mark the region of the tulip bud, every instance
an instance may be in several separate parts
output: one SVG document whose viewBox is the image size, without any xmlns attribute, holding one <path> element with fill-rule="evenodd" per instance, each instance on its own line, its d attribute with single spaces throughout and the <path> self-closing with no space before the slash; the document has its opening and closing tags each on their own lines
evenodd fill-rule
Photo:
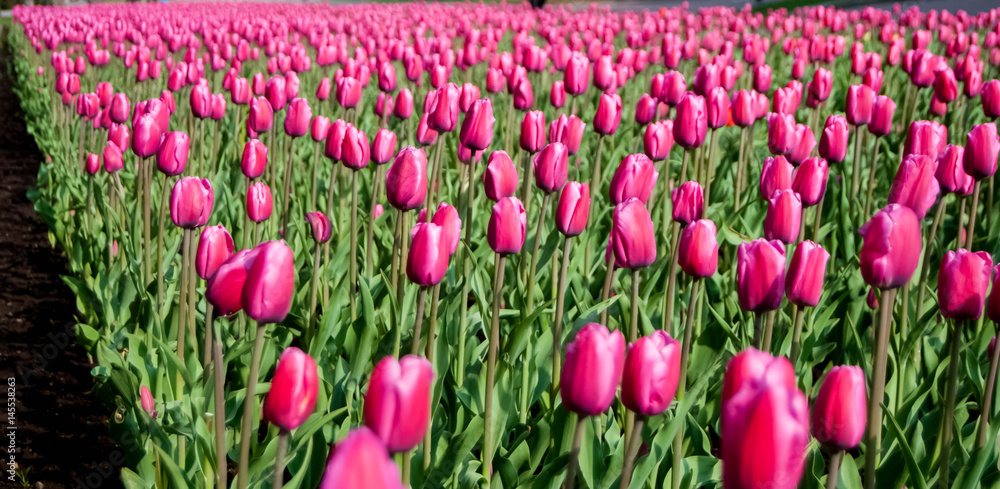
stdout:
<svg viewBox="0 0 1000 489">
<path fill-rule="evenodd" d="M 656 257 L 656 244 L 653 224 L 645 205 L 639 200 L 633 198 L 617 205 L 614 211 L 611 230 L 615 259 L 620 267 L 632 269 L 643 268 L 652 264 Z"/>
<path fill-rule="evenodd" d="M 761 93 L 767 93 L 770 89 L 772 81 L 772 68 L 766 64 L 756 65 L 753 71 L 753 80 L 754 90 Z"/>
<path fill-rule="evenodd" d="M 545 146 L 546 139 L 545 128 L 545 117 L 543 112 L 539 111 L 530 111 L 525 113 L 524 117 L 521 124 L 519 141 L 521 149 L 535 154 Z"/>
<path fill-rule="evenodd" d="M 330 119 L 322 115 L 318 115 L 312 118 L 310 126 L 310 134 L 314 142 L 324 141 L 328 135 L 331 124 Z"/>
<path fill-rule="evenodd" d="M 658 177 L 653 162 L 643 154 L 632 154 L 624 158 L 612 178 L 609 191 L 612 204 L 616 205 L 632 198 L 638 199 L 644 204 L 648 201 Z"/>
<path fill-rule="evenodd" d="M 671 193 L 672 211 L 672 219 L 684 226 L 702 218 L 704 207 L 703 190 L 700 184 L 696 181 L 688 181 L 673 189 Z"/>
<path fill-rule="evenodd" d="M 892 289 L 900 287 L 909 282 L 918 265 L 921 251 L 921 235 L 919 219 L 911 208 L 898 204 L 890 204 L 874 214 L 871 220 L 860 228 L 859 232 L 864 240 L 859 255 L 860 267 L 864 281 L 873 287 L 881 289 Z"/>
<path fill-rule="evenodd" d="M 578 236 L 585 230 L 588 219 L 591 200 L 589 183 L 568 182 L 562 190 L 555 217 L 557 229 L 567 237 Z"/>
<path fill-rule="evenodd" d="M 678 263 L 683 271 L 688 275 L 694 278 L 706 278 L 714 275 L 718 266 L 718 244 L 716 236 L 717 232 L 715 224 L 707 219 L 701 219 L 692 222 L 683 229 L 678 246 Z"/>
<path fill-rule="evenodd" d="M 285 349 L 278 361 L 271 383 L 271 387 L 265 398 L 263 405 L 263 418 L 285 431 L 290 431 L 302 425 L 314 410 L 318 392 L 318 377 L 316 364 L 312 357 L 294 346 Z"/>
<path fill-rule="evenodd" d="M 998 159 L 998 152 L 1000 152 L 1000 140 L 995 122 L 990 122 L 977 125 L 968 133 L 963 159 L 965 171 L 975 180 L 981 180 L 991 176 L 996 172 Z"/>
<path fill-rule="evenodd" d="M 246 277 L 256 255 L 255 250 L 240 250 L 220 265 L 207 281 L 205 297 L 214 307 L 215 313 L 221 316 L 227 316 L 242 309 L 241 296 Z"/>
<path fill-rule="evenodd" d="M 550 142 L 560 142 L 566 145 L 570 155 L 575 155 L 579 149 L 582 138 L 586 125 L 576 116 L 567 117 L 564 113 L 558 119 L 554 119 L 550 125 L 549 130 L 549 138 Z M 541 148 L 541 144 L 537 147 Z"/>
<path fill-rule="evenodd" d="M 981 99 L 983 111 L 986 118 L 993 119 L 1000 117 L 1000 80 L 993 79 L 984 84 L 981 90 Z"/>
<path fill-rule="evenodd" d="M 866 85 L 852 85 L 848 90 L 845 114 L 848 122 L 856 126 L 868 124 L 872 117 L 872 113 L 875 96 L 875 91 Z"/>
<path fill-rule="evenodd" d="M 493 207 L 491 217 L 488 224 L 487 237 L 490 247 L 498 254 L 515 254 L 519 252 L 524 243 L 526 227 L 526 214 L 522 203 L 516 197 L 501 197 Z"/>
<path fill-rule="evenodd" d="M 761 178 L 759 186 L 761 195 L 764 199 L 768 199 L 778 190 L 792 189 L 794 167 L 782 156 L 769 157 L 764 160 L 761 172 Z"/>
<path fill-rule="evenodd" d="M 756 120 L 756 114 L 754 106 L 755 98 L 748 90 L 739 90 L 733 97 L 731 104 L 732 119 L 736 125 L 744 128 L 752 125 Z"/>
<path fill-rule="evenodd" d="M 644 151 L 647 157 L 654 161 L 663 161 L 668 157 L 674 143 L 673 136 L 673 121 L 667 120 L 654 122 L 646 127 L 643 140 L 644 146 Z"/>
<path fill-rule="evenodd" d="M 411 282 L 423 287 L 437 285 L 443 279 L 448 267 L 449 254 L 442 241 L 442 228 L 436 224 L 423 222 L 415 225 L 411 232 L 412 241 L 410 250 L 407 258 L 406 273 Z"/>
<path fill-rule="evenodd" d="M 593 122 L 595 132 L 602 135 L 610 135 L 615 133 L 621 121 L 622 111 L 622 102 L 620 97 L 616 94 L 611 95 L 602 93 L 599 103 Z"/>
<path fill-rule="evenodd" d="M 774 489 L 793 489 L 798 486 L 804 468 L 809 437 L 809 420 L 808 403 L 804 394 L 796 388 L 755 383 L 748 383 L 723 405 L 721 420 L 721 458 L 723 462 L 723 485 L 728 488 L 751 488 L 766 487 Z M 767 450 L 753 449 L 766 445 Z"/>
<path fill-rule="evenodd" d="M 438 132 L 451 132 L 456 127 L 459 113 L 459 89 L 457 85 L 452 82 L 440 88 L 430 104 L 425 104 L 425 111 L 428 116 L 428 126 Z"/>
<path fill-rule="evenodd" d="M 590 69 L 588 59 L 582 53 L 574 52 L 568 61 L 564 74 L 564 82 L 567 93 L 574 95 L 580 95 L 585 92 L 589 83 Z"/>
<path fill-rule="evenodd" d="M 400 90 L 396 97 L 393 109 L 393 115 L 398 118 L 405 120 L 410 118 L 412 114 L 414 105 L 413 96 L 409 89 L 405 88 Z"/>
<path fill-rule="evenodd" d="M 706 103 L 704 98 L 688 91 L 677 105 L 673 128 L 674 141 L 686 149 L 697 148 L 703 143 L 707 132 L 707 117 Z"/>
<path fill-rule="evenodd" d="M 826 375 L 815 400 L 812 416 L 812 433 L 822 445 L 834 451 L 850 450 L 858 446 L 865 432 L 867 413 L 865 375 L 863 370 L 856 366 L 838 366 L 831 369 Z"/>
<path fill-rule="evenodd" d="M 782 300 L 785 277 L 785 250 L 783 244 L 776 240 L 768 241 L 761 238 L 753 241 L 741 243 L 738 248 L 737 281 L 737 289 L 740 306 L 743 310 L 753 312 L 762 312 L 771 311 L 779 308 Z"/>
<path fill-rule="evenodd" d="M 251 139 L 245 144 L 241 161 L 241 169 L 244 175 L 250 179 L 255 179 L 259 177 L 263 174 L 267 164 L 268 148 L 260 141 L 256 139 Z"/>
<path fill-rule="evenodd" d="M 402 489 L 406 487 L 400 481 L 399 471 L 378 436 L 367 428 L 361 427 L 351 432 L 331 449 L 323 476 L 317 489 L 336 489 L 362 487 L 369 489 Z"/>
<path fill-rule="evenodd" d="M 643 416 L 653 416 L 661 414 L 666 411 L 675 396 L 679 382 L 681 349 L 680 343 L 664 331 L 658 330 L 647 336 L 640 338 L 630 345 L 624 362 L 621 395 L 622 403 L 630 410 Z"/>
<path fill-rule="evenodd" d="M 295 280 L 295 266 L 293 252 L 284 241 L 268 241 L 257 246 L 252 253 L 256 255 L 247 273 L 241 296 L 242 305 L 248 316 L 259 324 L 278 323 L 284 320 L 290 310 Z"/>
<path fill-rule="evenodd" d="M 175 226 L 187 229 L 192 229 L 203 226 L 207 223 L 212 211 L 214 196 L 212 185 L 207 179 L 200 179 L 196 177 L 185 177 L 178 180 L 173 187 L 170 198 L 170 208 L 171 218 Z"/>
<path fill-rule="evenodd" d="M 568 173 L 568 152 L 566 146 L 557 142 L 546 145 L 539 154 L 534 157 L 534 171 L 536 184 L 538 188 L 547 193 L 558 191 L 565 185 Z"/>
<path fill-rule="evenodd" d="M 270 188 L 263 181 L 251 183 L 247 191 L 246 209 L 249 219 L 257 223 L 265 221 L 270 217 L 273 209 L 273 201 Z"/>
<path fill-rule="evenodd" d="M 271 130 L 273 125 L 273 108 L 266 98 L 260 97 L 251 100 L 247 123 L 247 127 L 259 134 L 265 133 Z"/>
<path fill-rule="evenodd" d="M 421 117 L 418 124 L 416 135 L 417 142 L 422 145 L 425 146 L 433 145 L 435 143 L 438 133 L 429 126 L 429 113 L 424 113 Z"/>
<path fill-rule="evenodd" d="M 189 148 L 189 138 L 186 133 L 178 131 L 172 131 L 166 135 L 157 153 L 157 167 L 164 175 L 173 176 L 179 175 L 184 172 L 188 158 Z"/>
<path fill-rule="evenodd" d="M 939 192 L 939 184 L 936 177 L 938 162 L 925 155 L 909 155 L 904 158 L 897 171 L 889 193 L 888 204 L 901 204 L 913 210 L 919 219 L 923 219 L 936 200 Z"/>
<path fill-rule="evenodd" d="M 565 358 L 559 383 L 561 400 L 567 409 L 581 416 L 593 416 L 606 411 L 614 400 L 617 389 L 622 379 L 625 358 L 625 340 L 620 330 L 610 331 L 604 326 L 596 323 L 589 323 L 578 332 L 573 342 L 567 345 Z"/>
<path fill-rule="evenodd" d="M 109 142 L 105 147 L 102 154 L 103 166 L 106 172 L 110 173 L 114 173 L 123 169 L 124 167 L 122 151 L 114 143 Z"/>
<path fill-rule="evenodd" d="M 325 101 L 329 99 L 331 92 L 332 85 L 330 78 L 326 77 L 321 79 L 317 89 L 316 95 L 317 99 L 321 101 Z"/>
<path fill-rule="evenodd" d="M 890 97 L 883 95 L 875 97 L 871 120 L 867 127 L 869 132 L 874 135 L 879 137 L 889 135 L 892 131 L 892 119 L 896 108 L 896 104 Z"/>
<path fill-rule="evenodd" d="M 792 149 L 796 141 L 795 124 L 794 117 L 790 114 L 785 114 L 772 112 L 767 115 L 768 127 L 768 149 L 774 155 L 784 155 L 789 153 Z"/>
<path fill-rule="evenodd" d="M 221 94 L 216 94 L 212 96 L 212 109 L 211 118 L 216 121 L 223 119 L 225 115 L 226 109 L 226 101 L 225 97 Z"/>
<path fill-rule="evenodd" d="M 749 347 L 732 358 L 728 363 L 725 371 L 721 399 L 723 405 L 745 386 L 749 384 L 759 384 L 789 388 L 796 388 L 795 371 L 788 359 L 784 357 L 774 357 L 767 353 Z"/>
<path fill-rule="evenodd" d="M 800 164 L 808 158 L 812 153 L 813 148 L 817 145 L 811 129 L 807 124 L 796 124 L 794 132 L 794 138 L 795 142 L 788 154 L 788 161 L 795 165 Z"/>
<path fill-rule="evenodd" d="M 92 153 L 88 153 L 85 162 L 85 170 L 88 174 L 93 175 L 97 173 L 100 168 L 99 158 L 96 154 Z"/>
<path fill-rule="evenodd" d="M 356 171 L 367 166 L 370 161 L 370 144 L 365 133 L 349 123 L 345 130 L 342 143 L 341 156 L 341 160 L 346 167 Z"/>
<path fill-rule="evenodd" d="M 337 81 L 336 97 L 339 104 L 345 109 L 355 108 L 361 100 L 362 88 L 361 83 L 356 79 L 350 76 L 346 76 Z"/>
<path fill-rule="evenodd" d="M 156 418 L 158 413 L 155 409 L 155 400 L 152 394 L 149 390 L 147 386 L 143 385 L 140 389 L 140 404 L 142 409 L 154 419 Z"/>
<path fill-rule="evenodd" d="M 408 146 L 398 152 L 392 164 L 386 174 L 386 196 L 389 203 L 394 207 L 401 210 L 410 210 L 422 207 L 426 199 L 428 183 L 427 178 L 427 160 L 426 153 L 421 149 Z"/>
<path fill-rule="evenodd" d="M 869 309 L 874 310 L 878 310 L 879 306 L 878 296 L 876 292 L 877 289 L 873 287 L 870 287 L 866 299 L 866 304 Z"/>
<path fill-rule="evenodd" d="M 935 121 L 914 121 L 908 129 L 907 135 L 904 142 L 903 156 L 911 154 L 922 154 L 928 156 L 936 160 L 947 144 L 947 128 L 943 125 Z"/>
<path fill-rule="evenodd" d="M 964 147 L 955 145 L 948 145 L 939 158 L 938 163 L 938 167 L 935 176 L 941 188 L 947 193 L 957 193 L 961 195 L 970 195 L 973 189 L 974 181 L 965 171 L 963 162 L 964 158 Z"/>
<path fill-rule="evenodd" d="M 635 111 L 635 120 L 640 126 L 649 124 L 655 119 L 658 103 L 659 102 L 648 94 L 643 94 L 637 103 Z"/>
<path fill-rule="evenodd" d="M 769 240 L 777 240 L 789 245 L 796 241 L 801 227 L 802 208 L 801 199 L 798 194 L 791 190 L 776 190 L 769 199 L 768 209 L 764 223 L 764 235 Z"/>
<path fill-rule="evenodd" d="M 829 161 L 838 163 L 843 161 L 846 155 L 849 132 L 846 118 L 840 115 L 831 115 L 827 119 L 818 148 L 820 156 Z"/>
<path fill-rule="evenodd" d="M 490 99 L 486 98 L 473 102 L 463 122 L 460 132 L 460 143 L 473 150 L 485 150 L 491 144 L 494 134 L 495 119 L 493 113 L 492 103 Z"/>
<path fill-rule="evenodd" d="M 981 317 L 991 278 L 992 260 L 989 254 L 983 251 L 973 253 L 963 249 L 956 251 L 948 250 L 941 262 L 938 278 L 938 298 L 940 313 L 944 318 L 958 320 L 976 320 Z"/>
<path fill-rule="evenodd" d="M 829 169 L 825 159 L 817 157 L 813 157 L 806 160 L 795 170 L 792 182 L 791 189 L 800 195 L 804 207 L 810 207 L 819 203 L 822 199 L 825 193 Z"/>
<path fill-rule="evenodd" d="M 133 135 L 131 141 L 131 148 L 134 153 L 141 158 L 147 158 L 156 154 L 160 146 L 162 138 L 163 131 L 153 114 L 147 113 L 139 118 L 136 124 L 133 125 Z"/>
<path fill-rule="evenodd" d="M 121 124 L 129 120 L 130 108 L 130 103 L 126 94 L 120 92 L 115 94 L 112 98 L 110 106 L 110 117 L 114 123 Z"/>
<path fill-rule="evenodd" d="M 483 181 L 486 197 L 495 202 L 499 201 L 501 198 L 513 196 L 517 189 L 518 177 L 516 169 L 510 157 L 503 150 L 493 151 L 489 157 L 486 170 L 483 175 Z"/>
<path fill-rule="evenodd" d="M 461 237 L 461 227 L 462 223 L 457 209 L 449 204 L 441 202 L 431 221 L 431 222 L 441 227 L 441 241 L 442 245 L 447 252 L 449 256 L 453 255 L 457 250 Z"/>
<path fill-rule="evenodd" d="M 434 374 L 433 367 L 429 361 L 421 357 L 413 355 L 407 355 L 397 360 L 391 356 L 387 356 L 378 363 L 372 372 L 365 398 L 363 415 L 365 424 L 381 439 L 390 452 L 399 453 L 410 451 L 423 440 L 430 421 L 431 391 Z M 359 478 L 360 488 L 369 486 Z"/>
<path fill-rule="evenodd" d="M 807 240 L 799 244 L 796 248 L 788 268 L 785 284 L 785 292 L 790 302 L 802 307 L 814 307 L 818 304 L 822 291 L 826 266 L 830 256 L 828 252 L 818 244 Z"/>
<path fill-rule="evenodd" d="M 312 111 L 307 100 L 303 98 L 295 98 L 288 106 L 288 110 L 284 122 L 284 129 L 287 135 L 293 138 L 301 137 L 308 133 L 310 129 L 310 122 L 312 118 Z"/>
<path fill-rule="evenodd" d="M 954 73 L 950 68 L 946 67 L 936 73 L 934 84 L 934 95 L 943 102 L 948 103 L 955 100 L 958 94 L 957 82 Z"/>
<path fill-rule="evenodd" d="M 234 243 L 230 233 L 221 225 L 205 227 L 200 236 L 196 258 L 196 269 L 199 277 L 205 280 L 210 279 L 221 265 L 233 255 Z"/>
</svg>

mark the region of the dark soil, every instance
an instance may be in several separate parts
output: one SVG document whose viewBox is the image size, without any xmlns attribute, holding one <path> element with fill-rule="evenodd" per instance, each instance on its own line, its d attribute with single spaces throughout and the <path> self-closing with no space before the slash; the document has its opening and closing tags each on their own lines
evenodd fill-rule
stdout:
<svg viewBox="0 0 1000 489">
<path fill-rule="evenodd" d="M 0 51 L 0 140 L 0 251 L 0 375 L 8 390 L 3 400 L 2 487 L 20 487 L 19 478 L 9 479 L 9 386 L 13 382 L 15 395 L 13 429 L 17 472 L 26 474 L 27 485 L 38 488 L 87 487 L 121 487 L 117 463 L 121 455 L 108 435 L 108 413 L 98 399 L 89 392 L 93 386 L 87 354 L 76 343 L 73 331 L 76 300 L 59 276 L 66 273 L 65 257 L 49 244 L 46 226 L 38 219 L 25 193 L 35 184 L 39 162 L 44 158 L 27 132 L 18 100 L 12 92 L 7 60 L 11 56 L 5 44 Z"/>
</svg>

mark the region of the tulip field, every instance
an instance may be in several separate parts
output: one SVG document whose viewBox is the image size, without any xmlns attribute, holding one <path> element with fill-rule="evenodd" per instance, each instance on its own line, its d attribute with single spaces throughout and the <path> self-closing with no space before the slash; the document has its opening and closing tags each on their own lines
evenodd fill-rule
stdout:
<svg viewBox="0 0 1000 489">
<path fill-rule="evenodd" d="M 821 6 L 774 10 L 673 7 L 617 14 L 605 6 L 446 3 L 324 4 L 174 3 L 15 8 L 5 41 L 14 55 L 9 67 L 29 132 L 44 155 L 29 197 L 66 264 L 63 280 L 76 298 L 75 338 L 92 360 L 93 393 L 107 407 L 109 436 L 125 447 L 120 482 L 128 488 L 722 488 L 726 489 L 1000 487 L 995 340 L 1000 323 L 1000 218 L 994 180 L 1000 148 L 1000 9 L 977 14 L 908 8 L 843 10 Z"/>
</svg>

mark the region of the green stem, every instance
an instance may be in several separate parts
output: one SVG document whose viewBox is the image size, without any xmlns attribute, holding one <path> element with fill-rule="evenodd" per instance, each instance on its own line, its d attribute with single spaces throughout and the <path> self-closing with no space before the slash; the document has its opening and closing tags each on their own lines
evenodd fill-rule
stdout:
<svg viewBox="0 0 1000 489">
<path fill-rule="evenodd" d="M 167 211 L 168 194 L 167 189 L 169 176 L 164 176 L 159 209 L 158 216 L 157 247 L 157 297 L 156 310 L 158 315 L 163 303 L 164 285 L 164 272 L 163 253 L 164 247 L 163 243 L 164 239 L 164 228 Z"/>
<path fill-rule="evenodd" d="M 873 359 L 873 386 L 872 393 L 869 399 L 868 412 L 865 472 L 865 488 L 874 489 L 876 481 L 876 471 L 878 463 L 881 439 L 882 416 L 882 403 L 885 393 L 886 371 L 889 337 L 896 289 L 885 289 L 881 291 L 880 306 L 880 319 L 877 332 L 876 350 Z"/>
<path fill-rule="evenodd" d="M 976 221 L 980 190 L 981 188 L 981 181 L 978 180 L 975 182 L 971 207 L 969 211 L 969 220 L 966 238 L 966 249 L 972 250 Z"/>
<path fill-rule="evenodd" d="M 474 163 L 467 165 L 469 173 L 468 192 L 465 204 L 465 217 L 464 236 L 465 246 L 462 252 L 462 271 L 463 281 L 460 304 L 460 321 L 458 343 L 458 355 L 456 380 L 459 386 L 462 386 L 465 380 L 465 351 L 468 316 L 468 299 L 470 286 L 471 250 L 472 241 L 471 237 L 475 209 L 474 200 L 477 183 Z"/>
<path fill-rule="evenodd" d="M 983 394 L 982 409 L 980 417 L 980 423 L 975 444 L 976 449 L 984 446 L 987 431 L 992 413 L 992 403 L 994 395 L 994 389 L 997 372 L 1000 361 L 1000 348 L 995 348 L 991 356 L 990 369 L 987 382 Z M 1000 334 L 1000 328 L 995 328 L 995 336 Z"/>
<path fill-rule="evenodd" d="M 852 195 L 858 195 L 860 184 L 860 173 L 862 169 L 861 162 L 861 149 L 862 145 L 861 140 L 864 134 L 861 130 L 859 126 L 854 126 L 852 136 L 854 144 L 854 157 L 852 161 Z"/>
<path fill-rule="evenodd" d="M 572 237 L 567 236 L 564 242 L 563 254 L 561 268 L 558 285 L 558 291 L 555 315 L 555 322 L 553 332 L 552 363 L 552 379 L 550 397 L 553 413 L 555 409 L 555 401 L 558 390 L 558 385 L 561 373 L 561 342 L 567 275 L 572 241 Z"/>
<path fill-rule="evenodd" d="M 223 363 L 221 325 L 218 329 L 213 328 L 216 337 L 213 345 L 215 390 L 214 394 L 215 402 L 215 409 L 213 418 L 215 430 L 215 442 L 217 470 L 217 487 L 223 489 L 227 487 L 227 458 L 225 424 L 226 418 L 224 393 L 225 367 Z"/>
<path fill-rule="evenodd" d="M 350 248 L 351 257 L 350 264 L 350 280 L 348 290 L 352 322 L 357 318 L 357 314 L 355 292 L 357 285 L 357 241 L 358 235 L 357 231 L 358 187 L 358 171 L 352 171 L 352 200 L 351 223 Z"/>
<path fill-rule="evenodd" d="M 700 294 L 700 290 L 703 286 L 703 282 L 699 280 L 693 280 L 690 287 L 688 311 L 685 323 L 681 354 L 679 380 L 676 399 L 679 403 L 684 399 L 686 392 L 688 361 L 692 342 L 694 319 L 696 315 L 696 307 Z M 683 452 L 684 425 L 682 423 L 673 441 L 672 456 L 673 467 L 671 488 L 679 488 L 681 473 L 680 469 Z"/>
<path fill-rule="evenodd" d="M 373 279 L 374 243 L 374 221 L 375 209 L 378 204 L 380 190 L 382 186 L 379 182 L 383 182 L 383 165 L 376 164 L 375 177 L 372 193 L 373 192 L 368 218 L 366 248 L 366 275 L 369 279 Z"/>
<path fill-rule="evenodd" d="M 601 302 L 607 301 L 612 292 L 615 272 L 615 258 L 612 256 L 610 260 L 607 261 L 606 266 L 606 272 L 605 279 L 602 290 Z M 607 325 L 608 312 L 608 308 L 605 308 L 600 314 L 600 324 Z"/>
<path fill-rule="evenodd" d="M 636 456 L 641 445 L 642 438 L 641 434 L 644 423 L 644 417 L 640 415 L 635 420 L 633 436 L 630 440 L 623 462 L 623 466 L 619 485 L 620 489 L 627 489 L 631 479 L 633 464 Z"/>
<path fill-rule="evenodd" d="M 667 277 L 668 284 L 666 293 L 664 297 L 664 303 L 662 323 L 663 325 L 662 329 L 669 333 L 671 329 L 675 299 L 674 298 L 676 290 L 676 281 L 678 261 L 678 244 L 680 225 L 673 221 L 670 243 L 671 243 L 671 251 L 668 278 Z"/>
<path fill-rule="evenodd" d="M 422 328 L 425 305 L 426 300 L 427 288 L 422 286 L 419 290 L 417 301 L 417 305 L 415 321 L 412 334 L 411 355 L 418 355 L 419 353 L 420 337 Z"/>
<path fill-rule="evenodd" d="M 714 174 L 715 164 L 715 159 L 718 149 L 719 129 L 712 129 L 710 143 L 707 165 L 705 170 L 706 178 L 703 200 L 707 216 L 707 210 L 709 207 L 709 203 L 711 190 L 712 178 Z"/>
<path fill-rule="evenodd" d="M 953 413 L 956 403 L 957 387 L 964 321 L 956 320 L 952 334 L 950 352 L 949 370 L 946 391 L 946 403 L 944 413 Z M 940 489 L 949 489 L 950 463 L 950 456 L 952 436 L 952 425 L 954 417 L 950 415 L 941 416 L 942 422 L 940 436 L 940 443 L 939 474 L 938 479 Z"/>
<path fill-rule="evenodd" d="M 238 489 L 245 489 L 248 484 L 248 478 L 250 447 L 251 441 L 256 439 L 255 430 L 252 422 L 256 408 L 256 389 L 258 381 L 260 360 L 262 352 L 266 324 L 258 323 L 257 325 L 251 362 L 247 379 L 246 394 L 244 401 L 244 410 L 242 422 L 240 449 L 240 460 L 238 470 Z"/>
<path fill-rule="evenodd" d="M 837 452 L 831 455 L 828 468 L 828 474 L 826 484 L 826 489 L 836 489 L 838 480 L 841 463 L 844 452 L 838 450 Z"/>
<path fill-rule="evenodd" d="M 287 448 L 289 433 L 286 429 L 281 429 L 278 437 L 275 455 L 274 472 L 274 481 L 272 487 L 274 489 L 281 489 L 283 485 L 283 477 L 285 465 L 285 455 Z"/>
<path fill-rule="evenodd" d="M 795 366 L 800 352 L 800 346 L 802 327 L 805 314 L 805 308 L 800 309 L 798 305 L 793 305 L 793 316 L 795 319 L 792 342 L 790 359 L 793 366 Z"/>
<path fill-rule="evenodd" d="M 529 317 L 534 311 L 534 292 L 538 258 L 547 209 L 552 193 L 546 192 L 543 197 L 542 207 L 537 217 L 537 223 L 527 282 L 526 313 Z M 521 374 L 522 382 L 520 394 L 519 415 L 520 423 L 527 422 L 529 372 L 532 356 L 532 338 L 529 338 L 526 357 L 521 363 Z"/>
<path fill-rule="evenodd" d="M 874 188 L 876 184 L 876 179 L 877 167 L 879 152 L 879 137 L 875 136 L 875 146 L 873 154 L 874 155 L 870 169 L 869 176 L 867 193 L 864 208 L 863 217 L 869 216 L 870 206 L 872 201 Z"/>
<path fill-rule="evenodd" d="M 591 195 L 596 196 L 602 195 L 600 186 L 601 178 L 601 155 L 604 143 L 604 137 L 600 135 L 592 174 L 590 183 Z"/>
<path fill-rule="evenodd" d="M 575 481 L 578 469 L 580 448 L 582 444 L 582 438 L 585 431 L 587 417 L 579 417 L 576 424 L 567 472 L 567 476 L 564 485 L 564 489 L 575 489 Z"/>
<path fill-rule="evenodd" d="M 742 129 L 741 127 L 740 138 L 739 153 L 737 165 L 737 171 L 734 184 L 733 209 L 734 213 L 739 210 L 741 189 L 745 171 L 744 166 L 745 143 L 747 130 L 744 126 Z"/>
<path fill-rule="evenodd" d="M 429 327 L 425 353 L 425 357 L 430 361 L 432 366 L 435 364 L 435 353 L 436 321 L 438 312 L 439 296 L 441 285 L 440 283 L 434 286 L 431 296 L 431 306 Z M 432 438 L 431 440 L 432 429 L 427 429 L 425 433 L 424 442 L 424 468 L 426 473 L 431 464 L 432 446 Z M 433 424 L 433 416 L 434 406 L 432 402 L 430 409 L 430 423 Z"/>
<path fill-rule="evenodd" d="M 777 310 L 768 312 L 767 322 L 764 333 L 763 341 L 762 346 L 762 350 L 769 353 L 772 340 L 773 330 Z"/>
<path fill-rule="evenodd" d="M 493 308 L 491 320 L 492 324 L 488 348 L 487 379 L 486 387 L 484 436 L 483 441 L 482 464 L 483 476 L 489 481 L 492 475 L 492 407 L 496 365 L 496 358 L 499 341 L 499 326 L 500 304 L 502 300 L 503 279 L 506 262 L 506 255 L 497 254 L 495 261 L 495 279 L 493 295 Z"/>
<path fill-rule="evenodd" d="M 310 286 L 310 304 L 308 312 L 308 322 L 305 335 L 305 346 L 308 351 L 315 334 L 314 330 L 317 317 L 316 311 L 319 281 L 321 252 L 319 242 L 314 246 L 314 253 L 313 274 Z"/>
</svg>

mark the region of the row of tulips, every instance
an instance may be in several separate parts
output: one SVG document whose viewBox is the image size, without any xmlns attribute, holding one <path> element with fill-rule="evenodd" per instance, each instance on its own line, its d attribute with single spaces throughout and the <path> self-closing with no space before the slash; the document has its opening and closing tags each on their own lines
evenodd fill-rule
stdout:
<svg viewBox="0 0 1000 489">
<path fill-rule="evenodd" d="M 17 9 L 9 42 L 22 52 L 13 65 L 28 126 L 46 156 L 32 198 L 69 262 L 68 284 L 79 298 L 78 340 L 96 360 L 96 391 L 116 413 L 110 431 L 144 440 L 141 449 L 128 453 L 122 481 L 135 486 L 256 487 L 676 487 L 970 487 L 998 482 L 994 387 L 1000 357 L 980 323 L 1000 319 L 1000 275 L 993 272 L 1000 93 L 1000 9 L 979 14 L 819 7 L 764 12 L 720 8 L 613 14 L 603 7 L 530 9 L 521 5 L 194 5 Z"/>
</svg>

